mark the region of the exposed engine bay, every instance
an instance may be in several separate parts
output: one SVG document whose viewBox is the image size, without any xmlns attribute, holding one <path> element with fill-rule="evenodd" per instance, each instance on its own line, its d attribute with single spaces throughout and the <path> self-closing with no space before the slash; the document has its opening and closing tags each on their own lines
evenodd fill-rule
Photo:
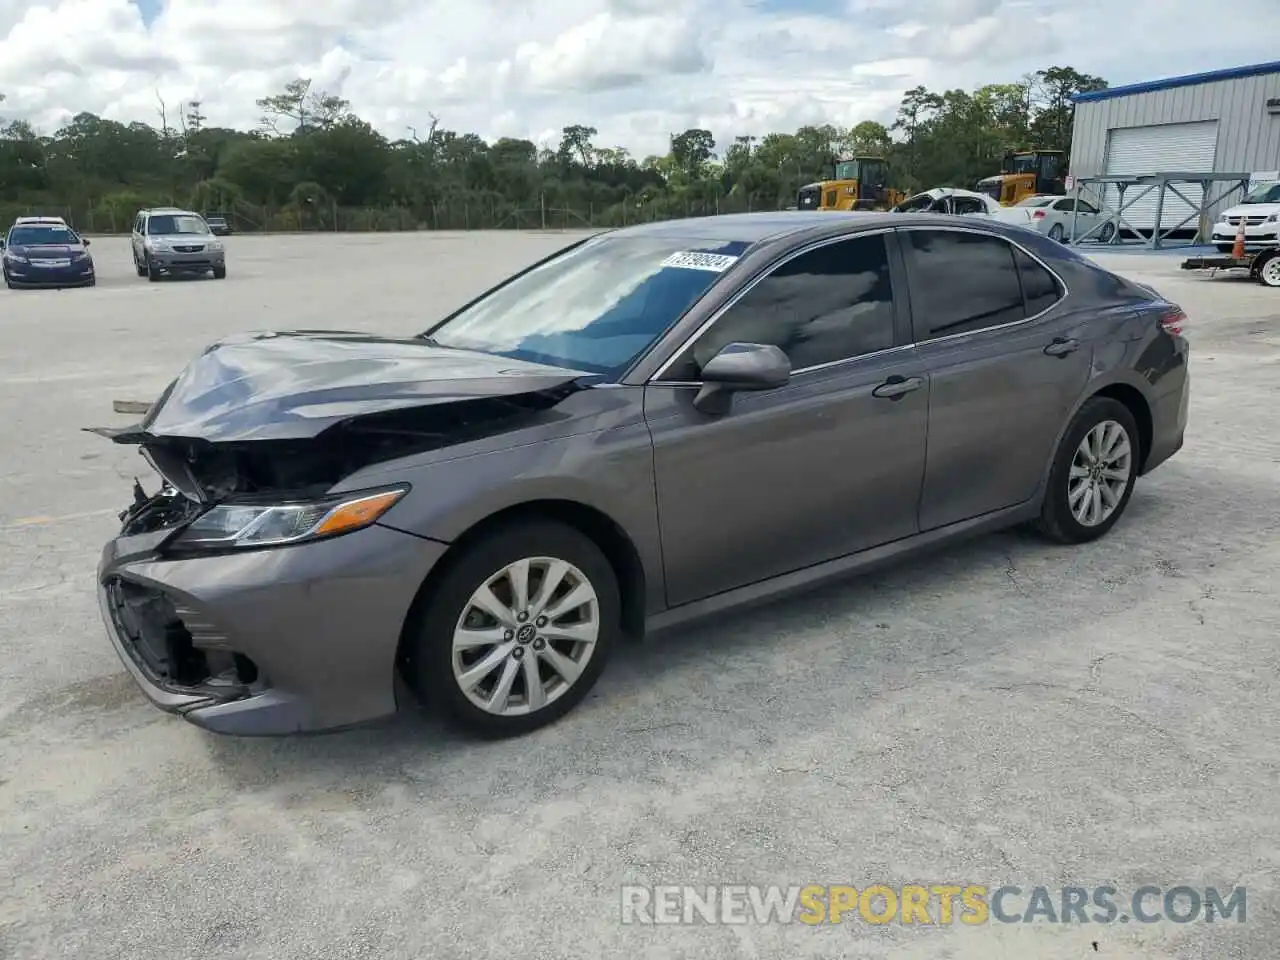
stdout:
<svg viewBox="0 0 1280 960">
<path fill-rule="evenodd" d="M 500 397 L 472 399 L 369 414 L 340 423 L 311 438 L 213 442 L 199 439 L 153 436 L 138 428 L 92 430 L 122 444 L 135 444 L 166 484 L 158 494 L 149 497 L 135 481 L 134 504 L 120 516 L 127 534 L 152 532 L 187 523 L 209 506 L 230 498 L 276 497 L 305 498 L 323 494 L 338 481 L 369 465 L 478 439 L 528 424 L 543 415 L 582 386 L 570 382 L 554 389 Z"/>
</svg>

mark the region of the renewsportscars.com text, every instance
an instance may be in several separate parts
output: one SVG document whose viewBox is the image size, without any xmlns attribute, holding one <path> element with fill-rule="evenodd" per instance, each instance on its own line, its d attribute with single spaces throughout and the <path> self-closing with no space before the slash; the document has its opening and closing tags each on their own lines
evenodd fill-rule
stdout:
<svg viewBox="0 0 1280 960">
<path fill-rule="evenodd" d="M 1214 887 L 1144 885 L 1126 894 L 1111 886 L 1061 888 L 948 884 L 890 886 L 878 883 L 861 888 L 845 885 L 762 886 L 741 884 L 701 886 L 624 886 L 621 892 L 622 924 L 799 924 L 816 925 L 858 922 L 881 925 L 891 923 L 946 926 L 954 924 L 1024 923 L 1083 924 L 1246 921 L 1246 888 L 1233 886 L 1223 893 Z"/>
</svg>

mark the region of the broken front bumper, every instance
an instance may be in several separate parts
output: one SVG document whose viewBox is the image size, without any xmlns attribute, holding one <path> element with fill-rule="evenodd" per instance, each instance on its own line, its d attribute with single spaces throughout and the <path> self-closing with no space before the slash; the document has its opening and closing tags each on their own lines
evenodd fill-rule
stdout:
<svg viewBox="0 0 1280 960">
<path fill-rule="evenodd" d="M 133 678 L 156 706 L 213 732 L 237 735 L 275 735 L 333 729 L 378 719 L 396 711 L 396 655 L 405 618 L 422 583 L 447 546 L 376 525 L 345 536 L 281 548 L 178 558 L 163 555 L 160 548 L 173 530 L 114 538 L 105 546 L 98 570 L 99 602 L 109 637 Z"/>
</svg>

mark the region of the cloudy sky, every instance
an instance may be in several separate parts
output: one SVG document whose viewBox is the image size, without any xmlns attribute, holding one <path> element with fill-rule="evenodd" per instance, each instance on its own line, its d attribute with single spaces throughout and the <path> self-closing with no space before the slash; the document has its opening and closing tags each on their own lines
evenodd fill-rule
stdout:
<svg viewBox="0 0 1280 960">
<path fill-rule="evenodd" d="M 299 75 L 350 100 L 358 112 L 392 137 L 404 136 L 409 125 L 423 129 L 434 112 L 446 128 L 549 142 L 570 122 L 597 126 L 599 146 L 625 146 L 638 154 L 665 150 L 668 134 L 693 126 L 708 127 L 720 140 L 828 121 L 847 126 L 864 119 L 890 119 L 903 91 L 919 83 L 937 89 L 1007 81 L 1048 64 L 1070 65 L 1118 84 L 1275 59 L 1280 53 L 1279 0 L 1233 0 L 1230 16 L 1204 17 L 1204 0 L 672 0 L 556 0 L 535 5 L 519 0 L 0 0 L 0 116 L 27 118 L 49 132 L 71 113 L 87 110 L 120 120 L 156 121 L 156 90 L 171 104 L 199 97 L 211 124 L 252 126 L 257 116 L 253 101 Z"/>
</svg>

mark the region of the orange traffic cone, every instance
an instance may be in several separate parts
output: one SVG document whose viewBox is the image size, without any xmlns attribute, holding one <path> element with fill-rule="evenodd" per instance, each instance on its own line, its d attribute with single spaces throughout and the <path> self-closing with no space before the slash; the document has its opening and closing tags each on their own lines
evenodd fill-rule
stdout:
<svg viewBox="0 0 1280 960">
<path fill-rule="evenodd" d="M 1244 259 L 1245 255 L 1246 227 L 1246 219 L 1242 214 L 1239 224 L 1232 250 L 1232 258 L 1239 260 Z"/>
</svg>

